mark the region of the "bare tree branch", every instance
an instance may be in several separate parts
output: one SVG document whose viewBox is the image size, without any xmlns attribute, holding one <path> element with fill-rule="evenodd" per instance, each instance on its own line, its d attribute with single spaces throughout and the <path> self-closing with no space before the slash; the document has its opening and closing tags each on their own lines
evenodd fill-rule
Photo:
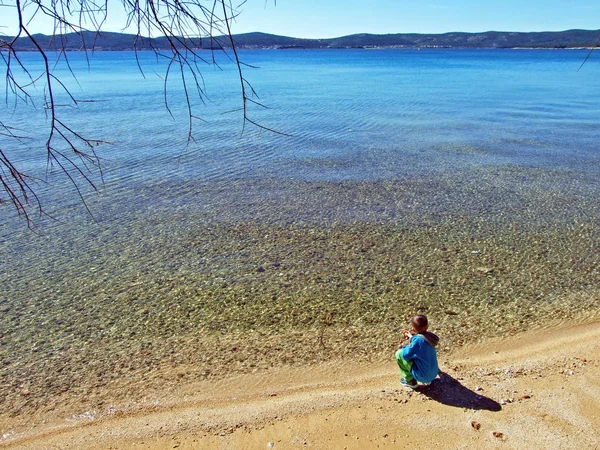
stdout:
<svg viewBox="0 0 600 450">
<path fill-rule="evenodd" d="M 0 54 L 5 67 L 5 101 L 8 106 L 9 100 L 35 106 L 31 90 L 43 85 L 44 99 L 43 107 L 47 116 L 47 128 L 45 142 L 47 178 L 54 166 L 68 179 L 89 214 L 93 217 L 85 197 L 88 190 L 97 191 L 98 185 L 104 182 L 103 168 L 97 150 L 98 145 L 109 143 L 100 138 L 91 138 L 83 135 L 68 123 L 59 110 L 63 106 L 78 107 L 82 103 L 94 101 L 76 98 L 55 72 L 60 61 L 65 64 L 73 78 L 77 80 L 66 50 L 70 39 L 76 36 L 89 67 L 89 50 L 94 50 L 97 40 L 101 37 L 108 18 L 108 0 L 0 0 L 0 6 L 14 6 L 18 20 L 17 33 L 10 38 L 0 37 Z M 165 59 L 168 63 L 163 77 L 163 97 L 166 110 L 173 117 L 168 94 L 169 79 L 175 69 L 179 71 L 178 84 L 182 87 L 187 115 L 187 143 L 195 142 L 194 122 L 203 120 L 194 108 L 194 96 L 204 103 L 207 97 L 203 76 L 199 64 L 218 66 L 214 51 L 219 51 L 236 64 L 241 93 L 240 97 L 243 116 L 242 134 L 249 123 L 259 129 L 283 134 L 262 125 L 249 117 L 249 105 L 266 108 L 259 100 L 258 95 L 244 76 L 242 67 L 254 67 L 241 62 L 232 33 L 231 23 L 236 19 L 245 0 L 235 7 L 229 0 L 120 0 L 126 16 L 122 30 L 135 30 L 132 46 L 140 73 L 145 78 L 138 56 L 138 51 L 149 47 L 159 59 Z M 29 176 L 19 170 L 12 162 L 6 148 L 0 148 L 0 194 L 0 206 L 10 205 L 31 225 L 30 211 L 33 206 L 41 214 L 45 214 L 40 198 L 36 195 Z M 43 69 L 41 74 L 31 73 L 27 65 L 19 56 L 17 41 L 28 39 L 42 58 Z M 54 33 L 49 43 L 41 42 L 39 37 L 32 33 L 31 25 L 38 16 L 49 18 L 54 22 Z M 0 122 L 0 135 L 30 146 L 29 140 L 8 124 Z M 168 51 L 155 46 L 154 37 L 164 37 L 168 44 Z M 56 50 L 56 60 L 52 63 L 49 58 L 49 48 Z M 68 102 L 57 103 L 57 93 L 68 97 Z M 210 58 L 204 58 L 200 50 L 210 47 Z M 14 69 L 24 74 L 26 82 L 16 75 Z M 93 32 L 91 43 L 88 32 Z"/>
<path fill-rule="evenodd" d="M 600 45 L 600 35 L 596 40 L 594 44 L 590 49 L 584 60 L 578 69 L 578 73 L 581 69 L 586 63 L 591 56 L 592 52 Z"/>
</svg>

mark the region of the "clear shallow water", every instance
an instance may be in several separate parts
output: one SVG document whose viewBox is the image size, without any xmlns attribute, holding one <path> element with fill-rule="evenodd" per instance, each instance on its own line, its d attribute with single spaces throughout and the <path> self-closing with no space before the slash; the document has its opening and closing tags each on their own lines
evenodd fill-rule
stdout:
<svg viewBox="0 0 600 450">
<path fill-rule="evenodd" d="M 5 207 L 0 212 L 0 347 L 2 387 L 7 404 L 19 398 L 18 385 L 28 379 L 40 395 L 105 385 L 110 377 L 133 373 L 137 368 L 189 363 L 210 371 L 244 370 L 243 364 L 229 359 L 230 342 L 218 342 L 218 337 L 244 333 L 242 356 L 260 354 L 259 361 L 290 362 L 263 348 L 268 336 L 291 331 L 301 333 L 288 344 L 299 361 L 335 357 L 336 353 L 315 352 L 313 335 L 326 311 L 336 311 L 334 329 L 349 336 L 342 345 L 328 344 L 341 357 L 385 349 L 403 317 L 423 308 L 436 323 L 436 328 L 453 344 L 559 318 L 569 319 L 596 309 L 600 285 L 600 201 L 599 153 L 600 66 L 595 55 L 578 71 L 586 51 L 490 50 L 369 50 L 279 51 L 243 51 L 243 61 L 261 68 L 245 73 L 269 109 L 251 108 L 251 118 L 290 137 L 250 129 L 243 135 L 240 113 L 225 113 L 239 107 L 239 81 L 230 62 L 204 72 L 207 104 L 195 100 L 196 113 L 209 122 L 195 124 L 196 144 L 186 145 L 185 105 L 175 79 L 167 92 L 174 119 L 163 108 L 163 68 L 150 53 L 140 55 L 146 78 L 141 77 L 132 53 L 96 53 L 89 71 L 81 54 L 70 55 L 79 83 L 65 77 L 75 96 L 96 101 L 64 110 L 65 118 L 87 136 L 113 142 L 99 147 L 106 181 L 99 194 L 84 194 L 96 221 L 91 220 L 70 184 L 55 170 L 39 188 L 45 207 L 60 220 L 39 219 L 35 235 Z M 3 139 L 2 146 L 24 170 L 42 177 L 46 171 L 44 149 L 27 141 L 22 146 Z M 3 107 L 1 120 L 43 137 L 44 110 Z M 197 352 L 218 353 L 199 362 Z M 151 357 L 138 349 L 153 344 Z M 193 338 L 193 345 L 177 343 L 176 339 Z"/>
</svg>

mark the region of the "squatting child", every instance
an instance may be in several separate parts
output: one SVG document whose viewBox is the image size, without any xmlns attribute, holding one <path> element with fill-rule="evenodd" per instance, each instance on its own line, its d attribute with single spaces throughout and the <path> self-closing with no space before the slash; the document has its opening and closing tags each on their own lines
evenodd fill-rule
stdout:
<svg viewBox="0 0 600 450">
<path fill-rule="evenodd" d="M 439 341 L 439 337 L 433 333 L 427 331 L 428 327 L 428 321 L 426 316 L 422 314 L 418 314 L 411 319 L 411 333 L 405 330 L 404 338 L 410 338 L 408 346 L 403 346 L 394 354 L 401 373 L 403 377 L 400 382 L 402 385 L 415 389 L 418 385 L 417 381 L 425 384 L 429 384 L 437 377 L 439 370 L 435 347 Z"/>
</svg>

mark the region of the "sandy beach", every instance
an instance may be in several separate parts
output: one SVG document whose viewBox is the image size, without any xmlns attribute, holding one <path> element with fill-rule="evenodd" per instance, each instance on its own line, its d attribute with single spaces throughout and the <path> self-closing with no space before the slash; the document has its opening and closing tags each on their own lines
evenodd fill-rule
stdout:
<svg viewBox="0 0 600 450">
<path fill-rule="evenodd" d="M 353 449 L 376 448 L 559 448 L 600 448 L 600 322 L 596 322 L 520 333 L 514 336 L 469 345 L 440 357 L 443 375 L 430 386 L 414 391 L 400 387 L 398 374 L 392 357 L 388 363 L 321 363 L 301 368 L 275 368 L 269 371 L 242 375 L 216 381 L 183 382 L 140 404 L 115 403 L 112 414 L 95 417 L 89 411 L 64 417 L 77 409 L 76 403 L 57 404 L 54 411 L 40 411 L 25 418 L 2 415 L 3 448 L 38 449 L 115 449 L 133 448 L 154 449 L 199 449 L 326 448 Z M 112 388 L 121 394 L 128 387 L 122 384 Z"/>
</svg>

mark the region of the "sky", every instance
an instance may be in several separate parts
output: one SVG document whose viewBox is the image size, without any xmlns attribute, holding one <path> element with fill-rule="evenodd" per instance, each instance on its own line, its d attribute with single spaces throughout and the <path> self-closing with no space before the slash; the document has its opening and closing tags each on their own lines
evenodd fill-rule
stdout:
<svg viewBox="0 0 600 450">
<path fill-rule="evenodd" d="M 433 0 L 429 1 L 375 0 L 247 0 L 240 8 L 241 13 L 232 25 L 233 34 L 257 31 L 287 36 L 306 38 L 327 38 L 359 33 L 385 34 L 390 33 L 442 33 L 456 31 L 470 32 L 497 31 L 560 31 L 570 29 L 600 29 L 600 2 L 595 0 Z M 0 34 L 13 35 L 16 30 L 15 0 L 0 0 Z M 120 6 L 120 0 L 109 0 L 109 16 L 103 30 L 122 32 L 125 18 Z M 52 22 L 36 20 L 31 25 L 32 32 L 52 34 Z M 206 5 L 212 4 L 212 0 L 207 0 Z"/>
</svg>

